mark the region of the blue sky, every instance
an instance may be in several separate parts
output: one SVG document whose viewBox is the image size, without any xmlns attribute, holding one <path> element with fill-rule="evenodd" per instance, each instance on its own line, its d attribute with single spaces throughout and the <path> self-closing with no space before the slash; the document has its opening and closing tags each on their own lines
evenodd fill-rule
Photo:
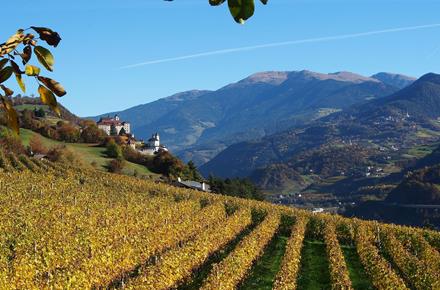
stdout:
<svg viewBox="0 0 440 290">
<path fill-rule="evenodd" d="M 230 16 L 226 6 L 210 7 L 207 0 L 176 0 L 170 3 L 159 0 L 77 0 L 73 1 L 45 0 L 38 1 L 24 0 L 21 6 L 10 0 L 2 4 L 2 11 L 12 11 L 2 14 L 1 39 L 5 39 L 18 28 L 34 25 L 51 27 L 62 35 L 63 41 L 53 52 L 56 58 L 55 72 L 47 74 L 64 84 L 68 92 L 61 102 L 78 115 L 85 116 L 123 109 L 136 105 L 150 102 L 177 92 L 192 89 L 215 89 L 259 71 L 274 70 L 299 70 L 306 69 L 322 72 L 351 71 L 366 75 L 382 71 L 402 73 L 418 77 L 428 72 L 440 72 L 440 26 L 421 29 L 371 35 L 353 38 L 294 44 L 212 55 L 120 69 L 129 65 L 214 51 L 288 41 L 302 40 L 440 23 L 440 0 L 269 0 L 267 7 L 257 3 L 255 16 L 244 25 L 237 25 Z M 29 84 L 29 93 L 36 92 L 36 88 Z"/>
</svg>

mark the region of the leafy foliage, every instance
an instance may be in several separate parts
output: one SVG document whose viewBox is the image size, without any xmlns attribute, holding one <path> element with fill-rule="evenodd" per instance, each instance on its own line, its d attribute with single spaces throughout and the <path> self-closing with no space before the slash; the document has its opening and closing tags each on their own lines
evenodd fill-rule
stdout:
<svg viewBox="0 0 440 290">
<path fill-rule="evenodd" d="M 242 24 L 248 19 L 253 16 L 254 12 L 255 6 L 254 0 L 228 0 L 228 5 L 230 12 L 232 16 L 236 22 Z M 218 6 L 227 1 L 225 0 L 209 0 L 209 4 L 213 6 Z M 259 0 L 265 5 L 268 3 L 268 0 Z M 167 1 L 174 1 L 172 0 L 164 0 Z"/>
<path fill-rule="evenodd" d="M 50 106 L 53 111 L 60 115 L 60 110 L 55 95 L 59 97 L 65 96 L 66 92 L 62 85 L 51 78 L 40 76 L 41 69 L 34 65 L 28 64 L 34 54 L 39 62 L 46 70 L 53 72 L 55 61 L 51 52 L 46 48 L 37 44 L 39 39 L 44 41 L 49 45 L 55 47 L 58 45 L 61 39 L 58 33 L 48 28 L 38 27 L 32 27 L 25 30 L 20 29 L 4 43 L 0 45 L 0 85 L 4 93 L 0 95 L 2 106 L 6 113 L 9 127 L 19 135 L 19 128 L 18 115 L 11 102 L 8 98 L 12 96 L 14 92 L 3 84 L 14 74 L 17 82 L 21 90 L 25 93 L 26 87 L 23 81 L 23 75 L 33 77 L 40 84 L 38 90 L 42 102 Z M 15 60 L 21 57 L 21 62 L 24 67 L 24 72 L 20 67 Z M 39 36 L 37 39 L 33 33 L 24 33 L 32 28 Z M 22 49 L 18 48 L 23 45 Z"/>
<path fill-rule="evenodd" d="M 209 183 L 213 192 L 226 195 L 259 200 L 264 200 L 264 196 L 259 190 L 256 185 L 252 183 L 249 179 L 233 178 L 229 179 L 230 178 L 224 179 L 217 177 L 211 175 L 208 180 L 208 184 Z"/>
</svg>

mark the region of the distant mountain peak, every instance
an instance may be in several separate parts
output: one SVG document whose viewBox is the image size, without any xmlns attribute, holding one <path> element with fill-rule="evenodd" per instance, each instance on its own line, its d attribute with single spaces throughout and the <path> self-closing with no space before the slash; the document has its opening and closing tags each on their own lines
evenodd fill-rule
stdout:
<svg viewBox="0 0 440 290">
<path fill-rule="evenodd" d="M 440 74 L 432 73 L 427 73 L 421 77 L 416 81 L 417 83 L 422 82 L 429 82 L 433 83 L 438 84 L 440 85 Z"/>
<path fill-rule="evenodd" d="M 279 71 L 267 71 L 265 72 L 261 72 L 253 74 L 246 78 L 238 82 L 237 84 L 248 84 L 261 83 L 265 83 L 274 85 L 278 85 L 282 83 L 288 78 L 289 72 Z"/>
<path fill-rule="evenodd" d="M 416 78 L 400 74 L 391 73 L 385 72 L 381 72 L 371 76 L 371 78 L 376 79 L 386 84 L 394 86 L 398 88 L 403 88 L 408 86 L 413 83 L 416 79 Z"/>
<path fill-rule="evenodd" d="M 344 71 L 332 73 L 324 74 L 326 73 L 319 73 L 307 70 L 297 72 L 293 72 L 293 74 L 303 75 L 302 76 L 316 79 L 321 80 L 331 80 L 349 82 L 357 83 L 368 82 L 379 82 L 379 80 L 373 78 L 367 77 L 357 74 L 350 72 Z"/>
<path fill-rule="evenodd" d="M 172 95 L 168 97 L 164 98 L 164 100 L 169 101 L 174 101 L 172 102 L 180 101 L 184 101 L 197 98 L 200 96 L 210 92 L 212 91 L 206 90 L 190 90 L 188 91 L 182 92 Z"/>
</svg>

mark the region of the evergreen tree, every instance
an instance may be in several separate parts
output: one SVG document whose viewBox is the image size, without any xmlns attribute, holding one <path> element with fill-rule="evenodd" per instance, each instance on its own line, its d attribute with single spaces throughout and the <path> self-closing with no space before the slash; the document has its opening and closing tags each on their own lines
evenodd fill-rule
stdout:
<svg viewBox="0 0 440 290">
<path fill-rule="evenodd" d="M 113 136 L 119 135 L 118 134 L 118 133 L 115 125 L 111 125 L 110 131 L 110 135 Z"/>
</svg>

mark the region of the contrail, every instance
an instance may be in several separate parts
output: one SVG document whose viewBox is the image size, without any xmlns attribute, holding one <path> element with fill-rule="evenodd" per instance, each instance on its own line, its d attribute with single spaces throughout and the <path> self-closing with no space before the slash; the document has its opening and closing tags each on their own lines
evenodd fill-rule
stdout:
<svg viewBox="0 0 440 290">
<path fill-rule="evenodd" d="M 298 44 L 322 42 L 355 38 L 374 35 L 390 33 L 407 31 L 424 29 L 440 27 L 440 24 L 430 24 L 428 25 L 424 25 L 404 27 L 357 33 L 315 38 L 270 43 L 250 46 L 248 46 L 211 51 L 182 56 L 169 58 L 158 59 L 120 67 L 120 69 L 126 69 L 155 64 L 157 64 L 197 58 L 208 56 L 225 54 L 266 48 L 293 45 Z"/>
</svg>

